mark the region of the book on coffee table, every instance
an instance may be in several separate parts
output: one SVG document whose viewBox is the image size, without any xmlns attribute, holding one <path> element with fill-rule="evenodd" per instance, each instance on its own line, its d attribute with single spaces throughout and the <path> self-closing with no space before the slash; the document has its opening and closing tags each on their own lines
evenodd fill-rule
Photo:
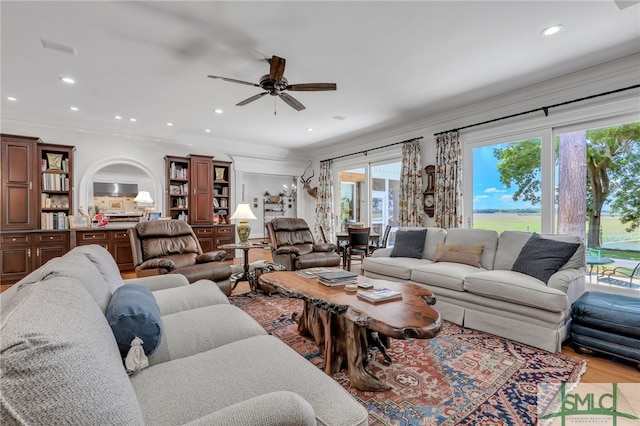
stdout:
<svg viewBox="0 0 640 426">
<path fill-rule="evenodd" d="M 341 270 L 331 272 L 327 272 L 318 274 L 318 282 L 324 285 L 329 286 L 339 286 L 347 284 L 356 283 L 357 281 L 357 274 L 347 271 Z"/>
<path fill-rule="evenodd" d="M 376 288 L 378 289 L 364 290 L 359 290 L 357 293 L 357 297 L 361 298 L 367 301 L 374 303 L 398 299 L 402 299 L 402 293 L 398 291 L 385 288 Z"/>
<path fill-rule="evenodd" d="M 318 277 L 318 274 L 323 273 L 325 273 L 334 271 L 336 270 L 332 268 L 322 267 L 311 267 L 313 268 L 309 268 L 298 270 L 297 273 L 301 276 L 305 278 L 314 278 Z"/>
</svg>

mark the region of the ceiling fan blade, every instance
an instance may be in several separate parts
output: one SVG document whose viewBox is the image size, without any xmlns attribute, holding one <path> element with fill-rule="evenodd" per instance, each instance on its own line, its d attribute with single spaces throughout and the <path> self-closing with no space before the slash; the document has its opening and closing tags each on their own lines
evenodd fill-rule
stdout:
<svg viewBox="0 0 640 426">
<path fill-rule="evenodd" d="M 286 90 L 297 91 L 324 91 L 337 90 L 337 85 L 334 83 L 306 83 L 304 84 L 297 84 L 287 85 Z"/>
<path fill-rule="evenodd" d="M 265 95 L 269 93 L 268 92 L 264 92 L 259 94 L 258 94 L 244 100 L 236 104 L 236 106 L 243 106 L 254 101 L 259 99 Z"/>
<path fill-rule="evenodd" d="M 270 79 L 273 81 L 281 81 L 284 75 L 285 66 L 286 64 L 286 60 L 277 56 L 273 55 L 270 61 Z"/>
<path fill-rule="evenodd" d="M 305 109 L 305 106 L 297 100 L 291 96 L 285 93 L 280 93 L 279 96 L 283 101 L 293 108 L 298 111 Z"/>
<path fill-rule="evenodd" d="M 248 85 L 256 87 L 261 87 L 258 84 L 244 81 L 240 80 L 223 77 L 211 75 L 208 75 L 209 78 L 218 79 L 219 79 L 230 82 Z"/>
</svg>

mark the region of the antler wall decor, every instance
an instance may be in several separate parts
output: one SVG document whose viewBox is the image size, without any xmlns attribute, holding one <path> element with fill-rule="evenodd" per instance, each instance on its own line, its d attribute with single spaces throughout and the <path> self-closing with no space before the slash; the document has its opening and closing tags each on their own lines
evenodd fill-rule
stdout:
<svg viewBox="0 0 640 426">
<path fill-rule="evenodd" d="M 312 174 L 310 177 L 306 178 L 305 179 L 305 175 L 309 166 L 308 166 L 301 177 L 301 182 L 303 185 L 303 187 L 310 196 L 314 198 L 317 198 L 317 193 L 318 189 L 317 187 L 311 188 L 310 184 L 309 184 L 311 179 L 314 175 L 313 168 L 312 170 Z"/>
</svg>

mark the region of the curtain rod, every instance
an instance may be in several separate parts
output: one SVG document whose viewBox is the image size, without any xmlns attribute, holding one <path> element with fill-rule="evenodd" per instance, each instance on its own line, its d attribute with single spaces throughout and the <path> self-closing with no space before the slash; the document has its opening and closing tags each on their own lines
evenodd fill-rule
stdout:
<svg viewBox="0 0 640 426">
<path fill-rule="evenodd" d="M 481 122 L 457 128 L 445 131 L 434 133 L 434 136 L 438 136 L 444 134 L 482 125 L 515 117 L 532 113 L 534 112 L 543 111 L 546 117 L 549 115 L 549 109 L 574 103 L 595 98 L 629 90 L 639 88 L 640 84 L 631 86 L 581 98 L 568 101 L 547 106 L 540 107 L 535 109 L 505 116 Z"/>
<path fill-rule="evenodd" d="M 389 147 L 401 144 L 408 143 L 416 141 L 423 139 L 423 136 L 410 139 L 399 142 L 393 143 L 378 147 L 372 148 L 371 149 L 343 155 L 335 157 L 328 159 L 322 160 L 319 162 L 325 162 L 330 161 L 355 155 L 362 154 L 367 155 L 369 151 L 372 151 Z"/>
</svg>

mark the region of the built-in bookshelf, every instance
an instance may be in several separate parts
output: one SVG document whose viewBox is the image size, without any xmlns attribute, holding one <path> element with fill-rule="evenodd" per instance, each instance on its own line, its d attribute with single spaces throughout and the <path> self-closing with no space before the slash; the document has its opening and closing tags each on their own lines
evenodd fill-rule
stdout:
<svg viewBox="0 0 640 426">
<path fill-rule="evenodd" d="M 189 190 L 190 168 L 190 159 L 185 157 L 165 156 L 167 183 L 166 181 L 167 195 L 167 205 L 168 211 L 166 215 L 174 219 L 178 219 L 188 221 L 189 215 Z"/>
<path fill-rule="evenodd" d="M 51 144 L 38 144 L 38 155 L 40 179 L 40 229 L 47 230 L 54 230 L 69 229 L 68 216 L 73 214 L 72 202 L 73 198 L 73 178 L 72 169 L 74 147 Z"/>
<path fill-rule="evenodd" d="M 231 208 L 230 194 L 231 182 L 230 174 L 231 170 L 231 162 L 228 162 L 213 160 L 213 174 L 214 178 L 213 185 L 213 205 L 214 221 L 216 217 L 219 223 L 226 223 L 232 213 Z"/>
</svg>

